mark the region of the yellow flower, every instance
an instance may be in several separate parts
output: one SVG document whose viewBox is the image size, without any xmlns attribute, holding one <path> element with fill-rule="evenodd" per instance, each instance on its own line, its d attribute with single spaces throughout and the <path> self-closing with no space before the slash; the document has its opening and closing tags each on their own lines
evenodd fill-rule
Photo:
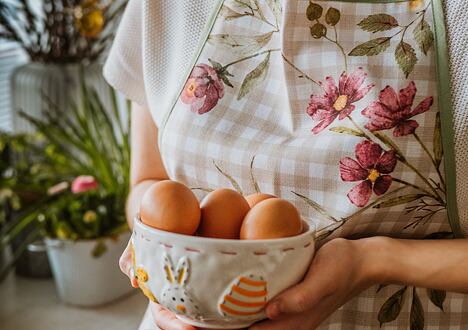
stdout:
<svg viewBox="0 0 468 330">
<path fill-rule="evenodd" d="M 96 221 L 97 219 L 97 215 L 95 211 L 89 210 L 90 211 L 86 211 L 83 217 L 83 221 L 88 224 L 89 224 Z"/>
<path fill-rule="evenodd" d="M 105 19 L 103 11 L 98 5 L 98 2 L 95 0 L 85 0 L 79 6 L 75 8 L 75 15 L 76 25 L 81 35 L 88 38 L 97 38 L 104 28 L 105 23 Z"/>
<path fill-rule="evenodd" d="M 421 9 L 423 6 L 425 1 L 423 0 L 411 0 L 409 3 L 410 10 L 415 11 Z"/>
</svg>

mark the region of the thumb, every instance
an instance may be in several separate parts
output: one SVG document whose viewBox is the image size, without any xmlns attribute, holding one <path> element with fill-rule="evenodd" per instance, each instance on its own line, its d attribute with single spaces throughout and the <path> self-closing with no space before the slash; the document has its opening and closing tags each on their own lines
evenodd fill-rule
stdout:
<svg viewBox="0 0 468 330">
<path fill-rule="evenodd" d="M 266 311 L 268 318 L 272 319 L 276 319 L 285 314 L 297 314 L 312 309 L 325 295 L 318 282 L 316 281 L 308 281 L 306 280 L 298 284 L 283 292 L 274 298 L 267 306 Z"/>
</svg>

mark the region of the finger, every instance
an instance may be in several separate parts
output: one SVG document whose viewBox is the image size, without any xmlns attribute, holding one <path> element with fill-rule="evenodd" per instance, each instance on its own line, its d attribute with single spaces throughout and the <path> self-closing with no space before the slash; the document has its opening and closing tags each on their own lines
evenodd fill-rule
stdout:
<svg viewBox="0 0 468 330">
<path fill-rule="evenodd" d="M 313 272 L 311 270 L 305 280 L 280 294 L 271 301 L 267 306 L 266 310 L 267 316 L 271 319 L 276 319 L 283 314 L 295 314 L 303 312 L 307 310 L 313 309 L 315 305 L 329 295 L 327 288 L 329 287 L 326 279 L 321 279 L 317 276 L 313 276 Z"/>
<path fill-rule="evenodd" d="M 178 319 L 175 314 L 164 308 L 160 305 L 151 302 L 150 307 L 154 320 L 157 326 L 163 330 L 197 330 L 193 327 L 184 323 Z"/>
<path fill-rule="evenodd" d="M 130 240 L 121 256 L 119 260 L 119 266 L 121 270 L 124 274 L 130 278 L 131 283 L 132 287 L 137 288 L 139 287 L 134 271 L 132 262 L 131 247 L 131 240 Z"/>
</svg>

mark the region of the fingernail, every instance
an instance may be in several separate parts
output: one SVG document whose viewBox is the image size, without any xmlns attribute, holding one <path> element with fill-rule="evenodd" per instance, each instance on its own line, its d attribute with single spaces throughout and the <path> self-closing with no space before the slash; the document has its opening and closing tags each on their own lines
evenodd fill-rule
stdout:
<svg viewBox="0 0 468 330">
<path fill-rule="evenodd" d="M 268 318 L 273 319 L 277 318 L 281 313 L 281 305 L 279 301 L 272 302 L 274 303 L 269 304 L 266 311 Z"/>
</svg>

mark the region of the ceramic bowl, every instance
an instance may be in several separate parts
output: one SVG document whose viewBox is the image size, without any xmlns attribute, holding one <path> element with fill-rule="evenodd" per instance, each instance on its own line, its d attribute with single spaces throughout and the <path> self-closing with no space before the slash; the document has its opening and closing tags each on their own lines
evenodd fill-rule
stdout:
<svg viewBox="0 0 468 330">
<path fill-rule="evenodd" d="M 280 292 L 299 282 L 304 277 L 315 251 L 314 243 L 315 229 L 313 224 L 304 222 L 305 232 L 300 235 L 286 238 L 266 240 L 236 240 L 216 239 L 182 235 L 158 230 L 145 225 L 139 219 L 135 219 L 132 240 L 132 248 L 134 268 L 142 291 L 151 300 L 157 302 L 173 312 L 184 322 L 197 327 L 231 329 L 245 328 L 266 317 L 264 310 L 266 303 Z"/>
</svg>

